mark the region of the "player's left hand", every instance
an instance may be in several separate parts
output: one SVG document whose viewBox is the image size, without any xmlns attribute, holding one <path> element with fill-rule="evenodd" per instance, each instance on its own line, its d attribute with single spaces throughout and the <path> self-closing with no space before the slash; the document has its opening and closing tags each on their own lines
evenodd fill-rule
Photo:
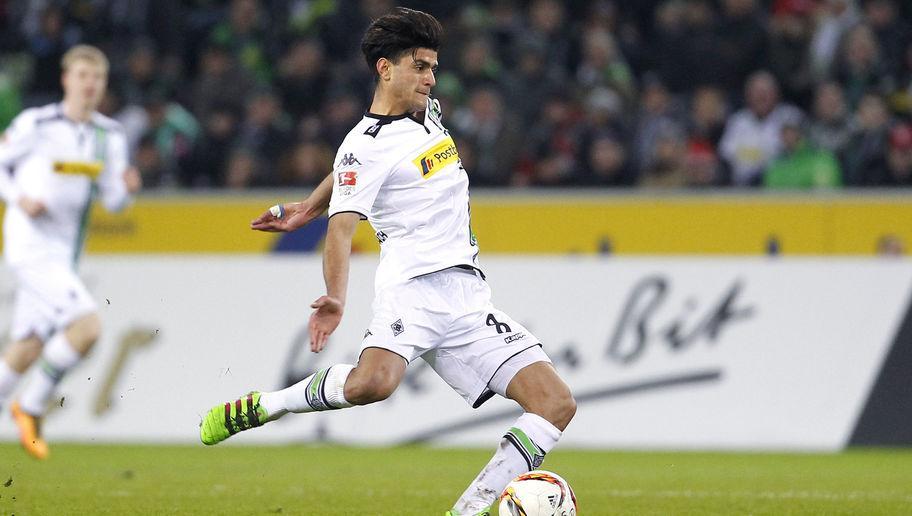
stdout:
<svg viewBox="0 0 912 516">
<path fill-rule="evenodd" d="M 129 166 L 124 173 L 123 179 L 128 193 L 132 195 L 138 192 L 142 186 L 142 179 L 139 170 L 133 166 Z"/>
<path fill-rule="evenodd" d="M 310 336 L 311 347 L 311 351 L 316 353 L 321 351 L 325 346 L 329 336 L 340 324 L 343 313 L 343 305 L 341 301 L 335 298 L 324 295 L 311 304 L 311 308 L 315 309 L 310 318 L 308 327 Z"/>
</svg>

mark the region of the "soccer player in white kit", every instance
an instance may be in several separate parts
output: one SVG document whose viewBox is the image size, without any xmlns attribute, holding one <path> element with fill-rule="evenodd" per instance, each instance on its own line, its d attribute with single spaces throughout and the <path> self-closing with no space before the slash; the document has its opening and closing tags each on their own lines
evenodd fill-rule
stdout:
<svg viewBox="0 0 912 516">
<path fill-rule="evenodd" d="M 37 360 L 39 364 L 11 409 L 20 433 L 20 441 L 28 453 L 39 459 L 46 459 L 50 450 L 40 434 L 40 420 L 60 379 L 87 354 L 100 336 L 100 324 L 96 305 L 76 273 L 75 265 L 82 246 L 89 208 L 96 193 L 109 211 L 123 209 L 142 184 L 138 172 L 129 165 L 125 134 L 119 123 L 95 111 L 105 92 L 109 65 L 107 58 L 95 47 L 80 44 L 67 51 L 62 60 L 62 81 L 64 96 L 62 102 L 24 111 L 15 118 L 0 140 L 0 193 L 6 205 L 3 227 L 4 257 L 17 282 L 10 337 L 12 342 L 0 362 L 0 405 L 8 398 L 27 369 Z"/>
<path fill-rule="evenodd" d="M 370 109 L 346 137 L 336 154 L 334 172 L 303 202 L 274 207 L 253 223 L 254 230 L 289 231 L 305 225 L 328 206 L 330 216 L 324 252 L 325 295 L 313 302 L 309 326 L 312 352 L 321 351 L 344 313 L 352 238 L 359 220 L 368 219 L 381 243 L 381 259 L 376 273 L 373 318 L 364 337 L 357 365 L 335 364 L 282 391 L 250 394 L 212 408 L 200 426 L 200 439 L 206 444 L 217 443 L 240 431 L 256 427 L 292 412 L 324 411 L 372 403 L 388 398 L 398 386 L 409 363 L 420 356 L 474 408 L 496 394 L 515 400 L 526 411 L 507 431 L 495 454 L 448 514 L 487 514 L 506 484 L 517 475 L 538 467 L 575 414 L 576 404 L 566 384 L 558 376 L 537 339 L 528 330 L 491 304 L 491 294 L 478 261 L 478 245 L 470 226 L 468 179 L 451 136 L 442 124 L 439 104 L 429 96 L 434 83 L 441 28 L 436 19 L 422 12 L 399 8 L 371 23 L 362 41 L 362 51 L 378 82 Z"/>
</svg>

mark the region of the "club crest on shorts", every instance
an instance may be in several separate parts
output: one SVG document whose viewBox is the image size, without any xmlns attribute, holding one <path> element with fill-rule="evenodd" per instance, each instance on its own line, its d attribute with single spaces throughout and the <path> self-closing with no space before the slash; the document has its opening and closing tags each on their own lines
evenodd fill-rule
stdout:
<svg viewBox="0 0 912 516">
<path fill-rule="evenodd" d="M 394 337 L 404 332 L 404 325 L 401 318 L 391 324 L 391 327 Z"/>
</svg>

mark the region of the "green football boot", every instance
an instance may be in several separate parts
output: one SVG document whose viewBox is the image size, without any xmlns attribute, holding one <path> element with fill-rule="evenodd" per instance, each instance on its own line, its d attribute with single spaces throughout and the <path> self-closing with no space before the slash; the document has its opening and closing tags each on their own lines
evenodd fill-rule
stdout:
<svg viewBox="0 0 912 516">
<path fill-rule="evenodd" d="M 200 425 L 200 439 L 204 445 L 214 445 L 241 431 L 260 426 L 268 421 L 268 415 L 265 409 L 260 406 L 260 392 L 252 392 L 234 401 L 218 405 L 212 408 L 204 418 Z"/>
</svg>

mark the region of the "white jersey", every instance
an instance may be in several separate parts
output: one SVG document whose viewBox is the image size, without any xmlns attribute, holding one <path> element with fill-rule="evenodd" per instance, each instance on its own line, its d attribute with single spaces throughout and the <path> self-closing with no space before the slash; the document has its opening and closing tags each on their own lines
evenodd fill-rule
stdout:
<svg viewBox="0 0 912 516">
<path fill-rule="evenodd" d="M 381 260 L 376 273 L 375 290 L 416 277 L 456 266 L 478 268 L 478 246 L 470 226 L 470 212 L 467 174 L 463 168 L 453 139 L 441 123 L 438 103 L 428 100 L 428 110 L 417 115 L 383 116 L 368 114 L 349 132 L 339 149 L 334 162 L 334 183 L 328 216 L 343 212 L 357 212 L 372 225 L 381 244 Z"/>
<path fill-rule="evenodd" d="M 129 197 L 123 178 L 128 162 L 126 137 L 119 123 L 96 112 L 88 122 L 76 122 L 64 117 L 61 103 L 24 110 L 12 123 L 0 140 L 0 193 L 6 203 L 3 231 L 5 259 L 12 265 L 47 260 L 73 263 L 81 249 L 88 212 L 96 191 L 109 211 L 118 211 L 128 203 Z M 17 202 L 20 196 L 42 201 L 47 208 L 46 214 L 33 218 L 22 211 Z"/>
</svg>

